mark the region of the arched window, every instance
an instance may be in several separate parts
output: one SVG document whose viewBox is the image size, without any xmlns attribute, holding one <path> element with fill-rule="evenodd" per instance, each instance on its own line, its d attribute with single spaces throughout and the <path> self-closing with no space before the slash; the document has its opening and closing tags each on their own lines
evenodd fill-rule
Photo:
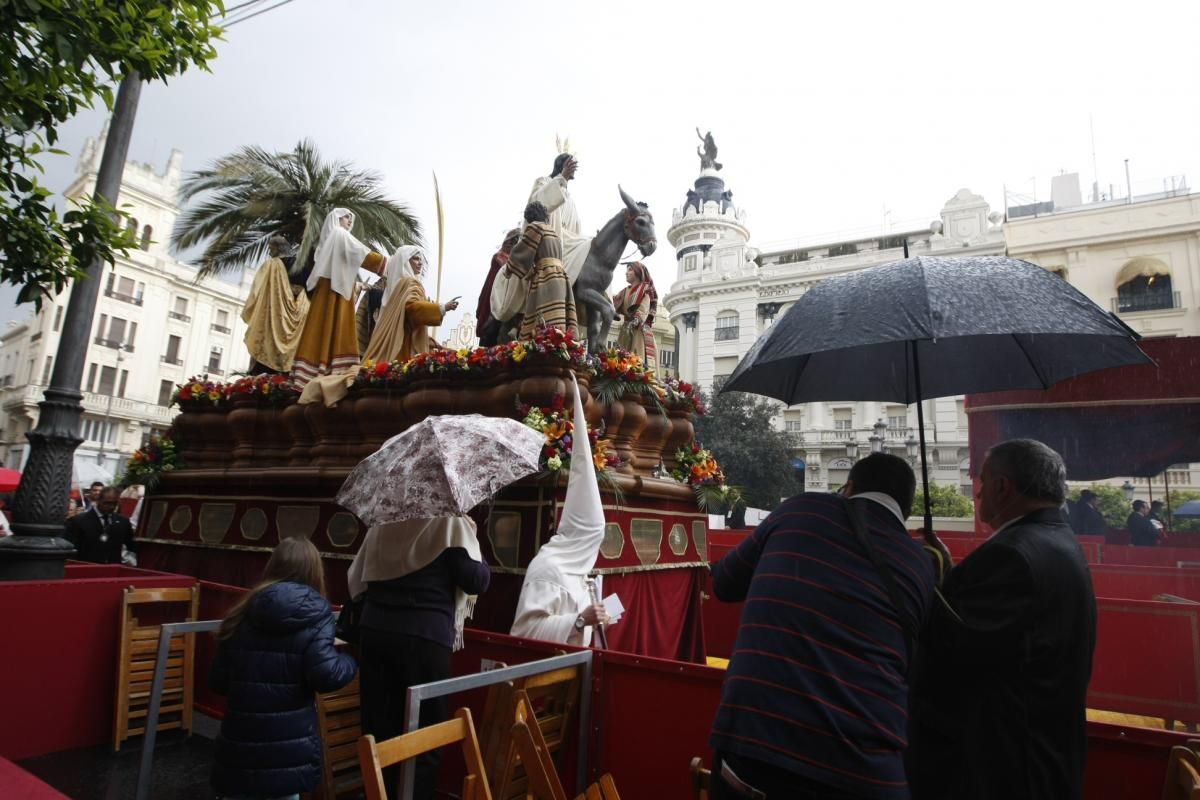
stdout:
<svg viewBox="0 0 1200 800">
<path fill-rule="evenodd" d="M 1138 257 L 1131 260 L 1124 265 L 1118 274 L 1116 281 L 1118 294 L 1116 311 L 1122 313 L 1176 308 L 1178 304 L 1172 285 L 1169 267 L 1159 259 L 1148 257 Z"/>
<path fill-rule="evenodd" d="M 739 316 L 737 311 L 727 310 L 719 313 L 716 318 L 715 337 L 715 341 L 736 341 L 739 337 Z"/>
<path fill-rule="evenodd" d="M 141 249 L 144 251 L 148 250 L 152 239 L 152 227 L 148 224 L 144 226 L 142 231 L 141 244 Z"/>
<path fill-rule="evenodd" d="M 132 238 L 137 238 L 138 222 L 135 218 L 130 217 L 127 221 L 127 233 Z"/>
</svg>

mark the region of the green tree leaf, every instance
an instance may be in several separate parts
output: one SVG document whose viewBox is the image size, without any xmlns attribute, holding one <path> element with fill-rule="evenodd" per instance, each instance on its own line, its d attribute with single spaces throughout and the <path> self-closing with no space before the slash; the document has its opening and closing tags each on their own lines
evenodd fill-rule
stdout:
<svg viewBox="0 0 1200 800">
<path fill-rule="evenodd" d="M 70 0 L 0 0 L 0 12 L 4 19 L 4 36 L 0 36 L 0 177 L 0 238 L 0 280 L 22 287 L 19 298 L 37 304 L 46 294 L 61 291 L 96 255 L 110 262 L 127 244 L 122 225 L 104 216 L 114 212 L 84 202 L 77 212 L 58 216 L 48 204 L 49 192 L 33 177 L 42 171 L 41 158 L 58 139 L 58 127 L 83 108 L 92 108 L 98 99 L 111 109 L 113 100 L 113 82 L 135 70 L 146 80 L 164 80 L 193 66 L 204 67 L 216 54 L 214 46 L 221 29 L 209 20 L 225 11 L 216 0 L 180 0 L 168 4 L 152 0 L 132 0 L 119 4 Z"/>
<path fill-rule="evenodd" d="M 755 395 L 737 392 L 713 395 L 701 393 L 709 414 L 695 419 L 695 438 L 713 453 L 723 470 L 730 485 L 739 487 L 748 506 L 772 511 L 781 500 L 803 491 L 792 463 L 792 451 L 796 445 L 795 436 L 775 429 L 771 420 L 778 413 L 779 405 L 774 401 Z"/>
</svg>

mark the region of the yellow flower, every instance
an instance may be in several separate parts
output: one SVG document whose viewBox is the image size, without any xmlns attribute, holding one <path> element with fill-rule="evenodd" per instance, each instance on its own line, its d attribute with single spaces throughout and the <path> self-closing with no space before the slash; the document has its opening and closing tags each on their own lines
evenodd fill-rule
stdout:
<svg viewBox="0 0 1200 800">
<path fill-rule="evenodd" d="M 220 397 L 220 393 L 214 390 L 208 393 L 208 398 L 214 402 L 218 401 Z"/>
<path fill-rule="evenodd" d="M 191 387 L 192 393 L 198 395 L 203 394 L 203 386 L 199 383 L 193 383 Z"/>
<path fill-rule="evenodd" d="M 469 354 L 468 349 L 464 348 L 460 348 L 457 352 L 457 356 L 459 360 L 466 360 Z"/>
<path fill-rule="evenodd" d="M 269 394 L 270 388 L 269 384 L 263 383 L 261 386 L 261 393 L 265 395 Z"/>
<path fill-rule="evenodd" d="M 527 351 L 524 344 L 519 344 L 513 349 L 512 358 L 514 362 L 519 363 L 526 357 Z"/>
<path fill-rule="evenodd" d="M 367 359 L 363 362 L 362 367 L 367 370 L 372 370 L 375 365 L 374 359 Z"/>
</svg>

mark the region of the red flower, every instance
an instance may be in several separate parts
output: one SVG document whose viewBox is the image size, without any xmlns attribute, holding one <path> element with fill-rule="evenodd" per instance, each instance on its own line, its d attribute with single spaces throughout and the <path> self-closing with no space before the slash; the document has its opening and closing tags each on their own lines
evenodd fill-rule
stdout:
<svg viewBox="0 0 1200 800">
<path fill-rule="evenodd" d="M 561 394 L 555 394 L 552 400 L 552 404 L 551 408 L 556 412 L 562 412 L 564 409 L 564 396 Z"/>
<path fill-rule="evenodd" d="M 375 365 L 374 370 L 375 375 L 381 377 L 387 374 L 389 366 L 388 362 L 384 361 L 380 361 Z"/>
</svg>

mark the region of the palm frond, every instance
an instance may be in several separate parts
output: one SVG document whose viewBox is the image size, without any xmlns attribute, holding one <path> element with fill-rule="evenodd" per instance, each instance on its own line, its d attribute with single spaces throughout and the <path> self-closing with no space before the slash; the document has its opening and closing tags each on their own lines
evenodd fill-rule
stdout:
<svg viewBox="0 0 1200 800">
<path fill-rule="evenodd" d="M 324 161 L 312 140 L 301 140 L 291 153 L 272 153 L 260 147 L 246 146 L 189 175 L 180 190 L 185 202 L 204 196 L 202 201 L 190 206 L 179 218 L 170 238 L 176 251 L 203 245 L 204 249 L 198 260 L 199 278 L 234 270 L 263 258 L 270 237 L 281 234 L 298 247 L 295 269 L 302 269 L 314 253 L 323 219 L 334 207 L 345 207 L 356 214 L 355 234 L 360 240 L 389 253 L 401 245 L 421 242 L 421 226 L 408 207 L 390 200 L 382 189 L 382 177 L 374 171 L 354 169 L 347 161 Z"/>
</svg>

